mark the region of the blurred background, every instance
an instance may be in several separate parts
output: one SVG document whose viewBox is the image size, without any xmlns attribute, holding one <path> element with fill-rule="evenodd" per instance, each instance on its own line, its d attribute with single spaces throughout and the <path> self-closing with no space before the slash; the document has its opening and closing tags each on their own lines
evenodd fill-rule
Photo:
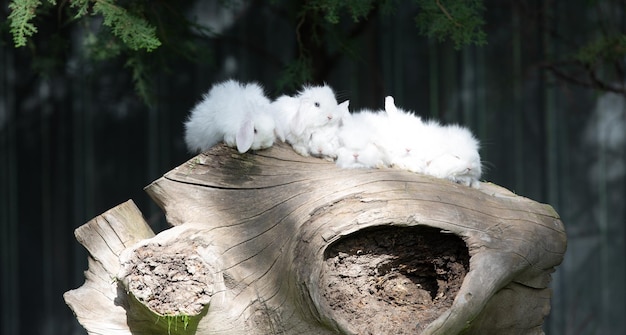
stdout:
<svg viewBox="0 0 626 335">
<path fill-rule="evenodd" d="M 112 1 L 131 16 L 105 12 L 96 1 L 42 3 L 32 21 L 38 31 L 18 48 L 11 22 L 18 22 L 17 8 L 2 4 L 0 30 L 0 334 L 85 334 L 62 299 L 62 293 L 83 284 L 88 254 L 74 238 L 73 230 L 97 215 L 129 199 L 134 200 L 155 232 L 168 228 L 161 211 L 143 191 L 143 187 L 193 156 L 185 150 L 182 125 L 188 112 L 213 83 L 230 78 L 261 83 L 270 97 L 294 93 L 302 83 L 326 83 L 335 89 L 339 102 L 349 98 L 351 110 L 382 107 L 385 95 L 394 95 L 397 105 L 428 118 L 466 125 L 480 138 L 485 180 L 504 186 L 515 193 L 553 206 L 561 216 L 568 234 L 568 250 L 564 261 L 553 275 L 552 311 L 544 326 L 546 334 L 626 334 L 626 90 L 624 74 L 626 55 L 626 2 L 616 0 L 562 1 L 434 0 L 340 1 L 320 0 L 278 1 Z M 126 20 L 144 35 L 137 41 L 112 28 Z"/>
</svg>

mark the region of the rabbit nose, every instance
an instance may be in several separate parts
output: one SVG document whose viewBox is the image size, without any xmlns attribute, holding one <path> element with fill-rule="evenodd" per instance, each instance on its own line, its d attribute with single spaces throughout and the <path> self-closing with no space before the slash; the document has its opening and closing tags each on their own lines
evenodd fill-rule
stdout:
<svg viewBox="0 0 626 335">
<path fill-rule="evenodd" d="M 328 120 L 332 120 L 333 118 L 333 116 L 332 115 L 328 115 L 327 118 Z"/>
<path fill-rule="evenodd" d="M 356 160 L 359 156 L 359 154 L 357 153 L 353 153 L 353 156 Z"/>
</svg>

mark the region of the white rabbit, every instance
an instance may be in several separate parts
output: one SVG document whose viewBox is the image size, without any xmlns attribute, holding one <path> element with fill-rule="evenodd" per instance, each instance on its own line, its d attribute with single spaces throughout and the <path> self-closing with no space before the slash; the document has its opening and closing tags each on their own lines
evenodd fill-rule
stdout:
<svg viewBox="0 0 626 335">
<path fill-rule="evenodd" d="M 188 148 L 191 152 L 202 152 L 222 141 L 232 148 L 236 146 L 240 154 L 249 150 L 257 150 L 272 147 L 275 137 L 275 122 L 270 113 L 270 101 L 265 95 L 261 86 L 255 83 L 244 84 L 231 79 L 221 83 L 216 84 L 203 96 L 203 100 L 193 108 L 185 124 L 185 141 Z"/>
<path fill-rule="evenodd" d="M 293 149 L 300 154 L 304 156 L 310 155 L 332 161 L 336 158 L 339 145 L 338 134 L 340 127 L 343 123 L 343 119 L 350 116 L 348 108 L 350 101 L 345 101 L 337 106 L 338 112 L 337 110 L 336 117 L 340 122 L 332 122 L 322 126 L 308 128 L 303 132 L 303 136 L 309 136 L 309 140 L 304 143 L 294 141 L 292 144 Z"/>
<path fill-rule="evenodd" d="M 393 97 L 389 96 L 385 100 L 385 110 L 389 118 L 389 127 L 392 131 L 386 134 L 384 144 L 389 156 L 390 162 L 392 166 L 414 172 L 422 173 L 449 180 L 469 186 L 478 188 L 482 171 L 479 152 L 479 142 L 468 129 L 458 125 L 450 125 L 444 126 L 435 121 L 424 122 L 417 116 L 396 107 Z"/>
<path fill-rule="evenodd" d="M 343 115 L 348 113 L 348 101 L 344 104 L 338 105 L 333 91 L 328 85 L 322 86 L 305 86 L 296 96 L 292 97 L 284 95 L 276 99 L 272 104 L 277 131 L 278 136 L 281 141 L 286 141 L 292 145 L 297 152 L 303 155 L 308 155 L 308 142 L 311 138 L 311 134 L 317 129 L 321 127 L 337 125 Z"/>
<path fill-rule="evenodd" d="M 292 131 L 288 136 L 287 141 L 297 153 L 304 156 L 308 156 L 311 154 L 319 157 L 319 144 L 323 139 L 325 137 L 331 139 L 333 134 L 338 132 L 343 119 L 349 114 L 349 100 L 348 100 L 336 106 L 334 111 L 331 112 L 333 118 L 328 118 L 328 122 L 319 125 L 319 123 L 311 122 L 305 127 L 301 129 L 299 135 L 296 135 L 296 132 Z M 332 150 L 332 146 L 326 146 L 326 150 Z M 334 155 L 330 153 L 332 157 Z"/>
<path fill-rule="evenodd" d="M 403 110 L 396 108 L 393 97 L 389 96 L 385 100 L 385 110 L 389 119 L 389 131 L 384 134 L 384 138 L 383 145 L 388 154 L 391 165 L 398 168 L 420 173 L 424 171 L 426 163 L 423 153 L 423 146 L 430 145 L 428 138 L 428 133 L 420 117 Z"/>
<path fill-rule="evenodd" d="M 429 123 L 428 126 L 435 128 L 433 139 L 437 145 L 431 148 L 426 153 L 426 165 L 424 173 L 435 177 L 448 179 L 452 181 L 476 188 L 480 186 L 479 180 L 482 173 L 482 169 L 479 151 L 479 142 L 467 128 L 457 125 L 452 125 L 442 126 L 436 123 Z"/>
<path fill-rule="evenodd" d="M 298 110 L 294 117 L 290 122 L 290 130 L 293 135 L 298 136 L 304 133 L 307 129 L 330 125 L 339 123 L 344 112 L 342 108 L 338 108 L 338 104 L 333 91 L 328 85 L 322 86 L 305 86 L 302 91 L 298 94 L 299 105 Z M 345 108 L 348 108 L 346 103 Z"/>
<path fill-rule="evenodd" d="M 338 125 L 334 126 L 322 127 L 311 133 L 311 135 L 307 145 L 307 152 L 312 156 L 325 159 L 333 162 L 337 156 L 337 151 L 339 147 L 339 139 L 338 134 L 340 129 Z"/>
<path fill-rule="evenodd" d="M 386 153 L 380 144 L 382 132 L 386 130 L 388 119 L 386 115 L 367 110 L 355 113 L 343 120 L 343 124 L 340 128 L 338 137 L 339 141 L 339 146 L 337 153 L 336 165 L 342 168 L 381 168 L 389 166 L 389 161 Z"/>
</svg>

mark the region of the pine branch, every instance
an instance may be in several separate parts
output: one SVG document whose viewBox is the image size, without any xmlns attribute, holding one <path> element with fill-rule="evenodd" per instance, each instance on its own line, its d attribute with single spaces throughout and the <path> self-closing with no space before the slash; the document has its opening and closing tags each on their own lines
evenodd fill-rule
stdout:
<svg viewBox="0 0 626 335">
<path fill-rule="evenodd" d="M 162 45 L 155 33 L 156 29 L 145 20 L 131 14 L 125 9 L 116 5 L 111 0 L 96 0 L 93 9 L 95 13 L 99 13 L 103 15 L 104 20 L 103 24 L 111 28 L 114 35 L 118 37 L 131 49 L 136 51 L 142 49 L 148 51 L 152 51 Z"/>
<path fill-rule="evenodd" d="M 146 67 L 145 60 L 141 59 L 140 55 L 136 53 L 130 56 L 126 62 L 124 66 L 131 69 L 134 86 L 137 93 L 141 98 L 148 106 L 153 107 L 154 102 L 155 98 L 152 93 L 150 76 Z"/>
<path fill-rule="evenodd" d="M 366 18 L 369 13 L 374 7 L 375 0 L 309 0 L 303 7 L 304 11 L 311 12 L 322 12 L 327 22 L 334 24 L 340 23 L 340 13 L 343 8 L 349 11 L 354 22 L 358 22 L 361 18 Z"/>
<path fill-rule="evenodd" d="M 13 37 L 15 46 L 20 47 L 26 46 L 28 39 L 37 32 L 37 27 L 32 22 L 36 15 L 37 8 L 41 5 L 41 1 L 37 0 L 13 0 L 8 6 L 11 12 L 7 19 L 10 21 L 10 31 Z"/>
<path fill-rule="evenodd" d="M 71 2 L 71 7 L 77 9 L 76 18 L 80 18 L 88 13 L 90 4 L 93 3 L 93 9 L 94 13 L 103 15 L 104 20 L 103 24 L 111 29 L 114 35 L 121 39 L 129 48 L 136 51 L 142 49 L 149 51 L 153 51 L 162 44 L 156 35 L 156 29 L 148 22 L 143 18 L 133 15 L 126 9 L 115 4 L 113 0 L 77 0 Z M 8 7 L 11 12 L 7 19 L 10 21 L 10 31 L 13 37 L 15 46 L 20 47 L 25 46 L 30 38 L 37 32 L 37 28 L 32 21 L 36 18 L 38 9 L 42 3 L 40 0 L 12 0 Z M 56 5 L 56 0 L 48 0 L 49 4 Z"/>
<path fill-rule="evenodd" d="M 87 14 L 89 10 L 90 0 L 72 0 L 70 3 L 70 7 L 78 9 L 77 10 L 77 14 L 73 17 L 76 19 L 82 17 Z"/>
<path fill-rule="evenodd" d="M 420 12 L 415 19 L 416 24 L 420 30 L 421 33 L 431 38 L 436 38 L 441 41 L 445 40 L 449 37 L 455 44 L 455 48 L 459 49 L 463 46 L 471 44 L 482 45 L 486 43 L 486 35 L 482 28 L 484 24 L 483 13 L 484 9 L 483 0 L 450 1 L 442 0 L 414 0 L 420 8 Z"/>
</svg>

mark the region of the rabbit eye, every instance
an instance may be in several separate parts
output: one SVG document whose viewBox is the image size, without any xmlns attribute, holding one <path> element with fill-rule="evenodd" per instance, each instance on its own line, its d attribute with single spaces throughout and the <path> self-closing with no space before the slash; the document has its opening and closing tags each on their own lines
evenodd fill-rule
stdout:
<svg viewBox="0 0 626 335">
<path fill-rule="evenodd" d="M 320 103 L 318 102 L 316 102 L 314 103 L 315 107 L 319 107 L 318 108 L 320 107 Z"/>
<path fill-rule="evenodd" d="M 258 129 L 254 128 L 254 134 L 257 134 L 257 130 Z"/>
</svg>

